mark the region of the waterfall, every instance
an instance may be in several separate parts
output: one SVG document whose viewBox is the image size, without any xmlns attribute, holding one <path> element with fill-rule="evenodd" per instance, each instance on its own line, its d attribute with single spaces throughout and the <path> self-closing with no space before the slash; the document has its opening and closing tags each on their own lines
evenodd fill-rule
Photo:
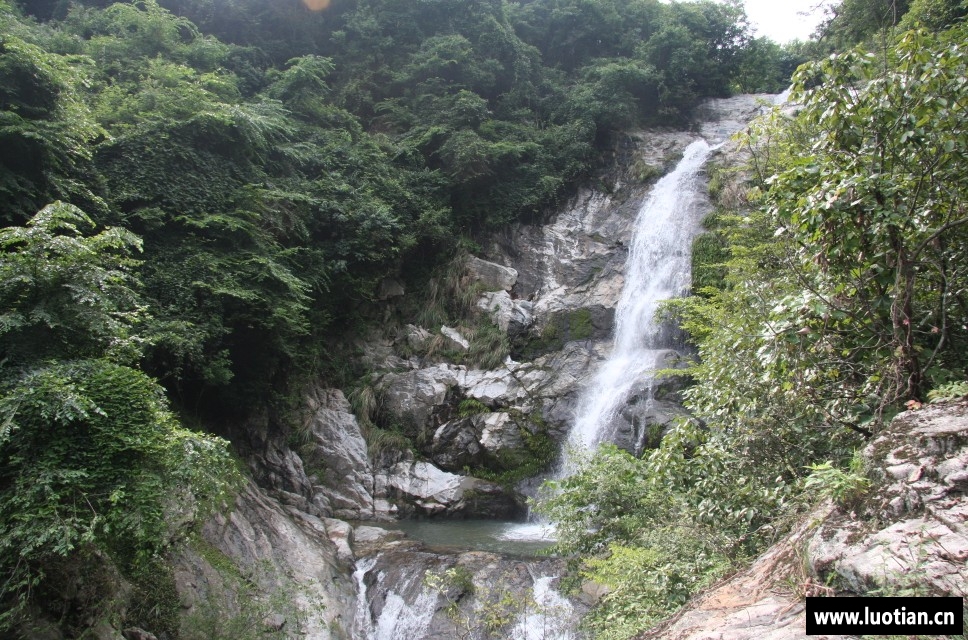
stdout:
<svg viewBox="0 0 968 640">
<path fill-rule="evenodd" d="M 377 564 L 379 556 L 359 561 L 353 575 L 357 590 L 357 596 L 353 637 L 358 640 L 421 640 L 426 636 L 436 609 L 438 593 L 423 583 L 424 568 L 421 562 L 401 569 L 402 576 L 393 584 L 384 584 L 387 577 L 382 571 L 377 576 L 377 584 L 368 590 L 365 580 L 366 576 Z M 375 621 L 370 605 L 370 590 L 377 592 L 385 592 L 383 606 Z"/>
<path fill-rule="evenodd" d="M 533 605 L 519 616 L 509 636 L 510 640 L 573 640 L 575 623 L 572 604 L 550 586 L 555 576 L 545 576 L 535 579 L 533 586 Z"/>
<path fill-rule="evenodd" d="M 706 202 L 699 174 L 712 149 L 705 141 L 699 140 L 689 145 L 676 169 L 659 180 L 638 212 L 634 225 L 623 290 L 616 309 L 614 342 L 611 352 L 581 396 L 564 455 L 562 474 L 573 472 L 572 455 L 591 448 L 609 437 L 613 421 L 633 390 L 644 386 L 649 394 L 654 370 L 666 366 L 662 357 L 671 345 L 668 328 L 655 321 L 655 312 L 661 301 L 682 295 L 689 289 L 691 278 L 691 243 L 700 229 L 701 205 Z"/>
</svg>

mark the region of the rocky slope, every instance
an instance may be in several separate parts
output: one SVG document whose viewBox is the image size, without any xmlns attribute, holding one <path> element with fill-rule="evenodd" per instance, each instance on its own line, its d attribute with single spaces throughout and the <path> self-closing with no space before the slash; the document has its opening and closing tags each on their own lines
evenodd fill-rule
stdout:
<svg viewBox="0 0 968 640">
<path fill-rule="evenodd" d="M 804 597 L 869 595 L 968 596 L 968 411 L 968 401 L 929 407 L 901 414 L 862 451 L 867 476 L 873 481 L 870 491 L 859 501 L 841 506 L 829 500 L 803 519 L 803 523 L 769 550 L 749 568 L 700 595 L 669 622 L 640 637 L 676 640 L 724 639 L 788 639 L 805 637 Z"/>
</svg>

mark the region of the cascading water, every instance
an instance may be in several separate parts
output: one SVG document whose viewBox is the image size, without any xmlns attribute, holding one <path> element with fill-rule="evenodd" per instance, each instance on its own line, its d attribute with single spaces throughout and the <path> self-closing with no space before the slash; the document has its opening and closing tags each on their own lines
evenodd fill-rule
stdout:
<svg viewBox="0 0 968 640">
<path fill-rule="evenodd" d="M 358 640 L 421 640 L 425 637 L 436 610 L 438 593 L 423 583 L 424 567 L 418 564 L 404 569 L 400 578 L 390 585 L 382 584 L 387 577 L 381 573 L 377 575 L 377 584 L 368 590 L 365 577 L 378 564 L 379 556 L 359 561 L 353 575 L 357 588 L 357 597 L 353 637 Z M 370 605 L 370 591 L 385 591 L 383 606 L 375 620 Z"/>
<path fill-rule="evenodd" d="M 575 636 L 574 628 L 576 623 L 573 608 L 570 602 L 550 586 L 555 579 L 554 575 L 536 578 L 532 589 L 534 606 L 530 608 L 519 617 L 510 633 L 509 640 L 573 640 Z"/>
<path fill-rule="evenodd" d="M 701 205 L 706 202 L 701 189 L 700 171 L 713 148 L 701 139 L 689 145 L 675 170 L 660 179 L 639 211 L 634 226 L 623 291 L 616 310 L 613 350 L 582 394 L 564 454 L 562 469 L 563 476 L 573 471 L 572 456 L 607 439 L 616 416 L 634 388 L 649 387 L 655 370 L 664 366 L 660 359 L 670 346 L 668 332 L 654 317 L 660 302 L 681 295 L 689 289 L 691 274 L 691 243 L 700 229 Z"/>
</svg>

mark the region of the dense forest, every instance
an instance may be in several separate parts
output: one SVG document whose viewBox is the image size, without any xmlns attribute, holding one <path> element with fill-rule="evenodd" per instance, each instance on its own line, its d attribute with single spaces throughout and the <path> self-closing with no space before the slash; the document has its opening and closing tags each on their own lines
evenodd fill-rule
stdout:
<svg viewBox="0 0 968 640">
<path fill-rule="evenodd" d="M 617 584 L 664 566 L 591 622 L 600 632 L 626 638 L 769 539 L 802 489 L 807 465 L 845 465 L 856 444 L 905 403 L 965 377 L 966 106 L 965 3 L 939 0 L 842 2 L 813 42 L 785 46 L 751 36 L 740 2 L 631 0 L 286 0 L 147 0 L 128 3 L 0 0 L 0 401 L 0 634 L 44 606 L 47 586 L 90 572 L 119 571 L 137 584 L 146 584 L 179 532 L 172 528 L 212 509 L 240 479 L 220 426 L 269 409 L 284 414 L 306 380 L 321 377 L 340 387 L 355 375 L 342 337 L 379 320 L 381 289 L 390 277 L 419 293 L 437 268 L 508 223 L 540 221 L 607 160 L 622 131 L 643 126 L 685 126 L 702 98 L 784 89 L 800 64 L 836 51 L 849 51 L 800 68 L 795 77 L 796 118 L 773 117 L 748 132 L 754 186 L 739 203 L 723 196 L 696 257 L 697 295 L 676 307 L 699 352 L 689 407 L 704 422 L 685 424 L 646 460 L 605 449 L 547 509 L 564 526 L 563 551 L 612 552 L 582 569 Z M 77 611 L 61 615 L 66 629 L 85 616 Z"/>
</svg>

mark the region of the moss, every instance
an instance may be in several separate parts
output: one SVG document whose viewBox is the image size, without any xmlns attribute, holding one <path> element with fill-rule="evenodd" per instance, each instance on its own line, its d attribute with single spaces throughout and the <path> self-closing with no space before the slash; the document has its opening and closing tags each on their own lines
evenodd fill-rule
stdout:
<svg viewBox="0 0 968 640">
<path fill-rule="evenodd" d="M 630 169 L 630 177 L 638 182 L 645 183 L 653 181 L 664 173 L 664 167 L 654 165 L 639 157 L 633 164 Z"/>
<path fill-rule="evenodd" d="M 200 536 L 196 536 L 191 542 L 191 548 L 196 553 L 225 579 L 230 580 L 241 580 L 243 576 L 241 571 L 233 560 L 210 543 Z"/>
<path fill-rule="evenodd" d="M 474 398 L 464 398 L 459 404 L 457 412 L 459 417 L 464 418 L 489 412 L 490 410 L 488 407 L 478 400 Z"/>
<path fill-rule="evenodd" d="M 514 356 L 526 360 L 532 360 L 541 355 L 551 352 L 561 350 L 567 342 L 591 339 L 594 333 L 594 328 L 591 309 L 583 308 L 567 312 L 556 314 L 542 329 L 539 335 L 524 341 L 514 350 Z"/>
</svg>

